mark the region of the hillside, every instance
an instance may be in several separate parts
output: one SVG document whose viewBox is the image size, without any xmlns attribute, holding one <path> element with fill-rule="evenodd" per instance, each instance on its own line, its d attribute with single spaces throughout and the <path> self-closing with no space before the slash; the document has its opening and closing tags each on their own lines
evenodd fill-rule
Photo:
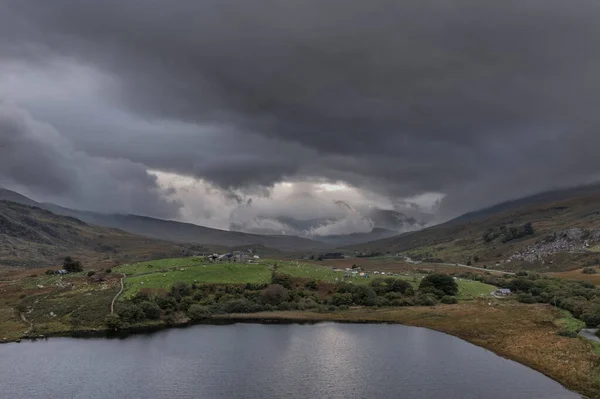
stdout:
<svg viewBox="0 0 600 399">
<path fill-rule="evenodd" d="M 117 228 L 130 233 L 156 239 L 182 243 L 190 243 L 198 245 L 229 247 L 252 245 L 259 245 L 269 248 L 285 251 L 302 251 L 326 248 L 324 243 L 300 237 L 280 235 L 261 235 L 215 229 L 182 222 L 165 220 L 135 215 L 107 214 L 71 209 L 48 203 L 39 203 L 12 191 L 0 188 L 0 199 L 5 199 L 29 205 L 33 205 L 49 210 L 55 214 L 73 217 L 90 224 L 112 228 Z"/>
<path fill-rule="evenodd" d="M 524 268 L 545 271 L 573 269 L 600 262 L 600 254 L 595 251 L 600 248 L 600 192 L 587 188 L 570 191 L 565 190 L 555 195 L 545 194 L 497 206 L 479 213 L 475 213 L 429 228 L 363 244 L 350 246 L 345 249 L 361 252 L 401 253 L 416 259 L 463 263 L 471 263 L 475 265 L 500 267 L 513 270 Z M 525 226 L 530 222 L 534 234 L 527 234 Z"/>
<path fill-rule="evenodd" d="M 188 252 L 184 246 L 133 235 L 122 231 L 89 225 L 74 218 L 56 215 L 49 211 L 39 208 L 8 201 L 0 200 L 0 267 L 49 267 L 58 265 L 65 256 L 70 255 L 82 260 L 85 265 L 100 266 L 112 266 L 119 263 L 147 259 L 160 258 Z"/>
<path fill-rule="evenodd" d="M 332 246 L 339 246 L 354 245 L 368 242 L 397 235 L 398 232 L 382 228 L 374 228 L 370 233 L 355 233 L 344 235 L 338 235 L 318 236 L 319 240 Z"/>
</svg>

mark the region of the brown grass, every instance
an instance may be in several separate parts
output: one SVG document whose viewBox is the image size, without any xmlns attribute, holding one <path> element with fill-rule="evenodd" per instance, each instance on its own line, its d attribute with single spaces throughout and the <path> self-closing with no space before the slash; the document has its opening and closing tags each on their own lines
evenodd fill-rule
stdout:
<svg viewBox="0 0 600 399">
<path fill-rule="evenodd" d="M 594 353 L 593 344 L 582 338 L 567 338 L 556 335 L 559 329 L 553 322 L 562 315 L 549 305 L 525 305 L 510 301 L 490 306 L 484 300 L 472 303 L 464 303 L 457 305 L 430 307 L 410 307 L 398 309 L 353 309 L 349 311 L 332 313 L 282 312 L 221 316 L 227 318 L 257 320 L 320 321 L 373 322 L 390 322 L 429 328 L 453 335 L 535 369 L 554 379 L 569 388 L 591 397 L 600 397 L 600 385 L 597 378 L 599 362 L 599 356 Z"/>
<path fill-rule="evenodd" d="M 583 268 L 569 271 L 556 273 L 547 273 L 552 277 L 567 279 L 573 280 L 586 281 L 590 282 L 595 285 L 600 285 L 600 274 L 586 274 L 582 273 Z"/>
</svg>

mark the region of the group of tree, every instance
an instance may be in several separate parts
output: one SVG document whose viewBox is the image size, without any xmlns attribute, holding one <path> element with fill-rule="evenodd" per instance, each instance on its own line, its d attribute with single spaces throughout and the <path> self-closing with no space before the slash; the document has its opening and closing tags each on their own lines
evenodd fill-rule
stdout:
<svg viewBox="0 0 600 399">
<path fill-rule="evenodd" d="M 535 230 L 532 223 L 526 223 L 521 226 L 511 226 L 503 225 L 498 228 L 491 228 L 486 231 L 483 236 L 483 240 L 487 243 L 497 240 L 503 243 L 518 239 L 535 234 Z"/>
<path fill-rule="evenodd" d="M 274 272 L 268 284 L 227 285 L 223 284 L 190 284 L 186 282 L 176 282 L 166 295 L 151 295 L 141 292 L 130 300 L 117 304 L 116 315 L 107 318 L 106 323 L 111 329 L 134 324 L 147 320 L 163 320 L 167 323 L 186 318 L 197 322 L 213 314 L 228 313 L 250 313 L 263 311 L 288 310 L 328 312 L 355 306 L 406 306 L 419 305 L 432 306 L 441 302 L 450 304 L 457 302 L 458 287 L 454 279 L 448 275 L 431 274 L 423 278 L 417 290 L 408 281 L 396 278 L 375 278 L 368 284 L 339 283 L 327 285 L 321 290 L 320 283 L 314 280 L 295 279 L 285 274 Z"/>
<path fill-rule="evenodd" d="M 561 279 L 527 272 L 519 272 L 515 277 L 507 275 L 500 277 L 489 275 L 478 275 L 471 273 L 460 274 L 460 276 L 476 280 L 502 288 L 507 288 L 516 294 L 516 299 L 523 303 L 546 303 L 571 312 L 573 316 L 585 322 L 588 327 L 600 327 L 600 290 L 590 282 Z"/>
</svg>

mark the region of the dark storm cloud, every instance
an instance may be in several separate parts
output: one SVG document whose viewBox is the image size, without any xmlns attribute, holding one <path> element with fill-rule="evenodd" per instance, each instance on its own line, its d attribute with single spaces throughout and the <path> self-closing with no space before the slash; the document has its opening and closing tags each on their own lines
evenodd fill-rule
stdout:
<svg viewBox="0 0 600 399">
<path fill-rule="evenodd" d="M 92 209 L 109 212 L 132 212 L 170 218 L 177 217 L 180 205 L 176 202 L 168 200 L 169 192 L 161 190 L 157 185 L 156 177 L 148 174 L 144 166 L 121 159 L 109 159 L 91 156 L 85 152 L 77 151 L 70 142 L 51 126 L 34 120 L 30 114 L 13 104 L 0 102 L 0 185 L 36 193 L 38 199 L 44 200 L 63 199 L 63 203 L 76 207 L 80 204 L 85 204 Z"/>
<path fill-rule="evenodd" d="M 146 118 L 176 120 L 193 124 L 228 127 L 220 134 L 229 145 L 196 158 L 193 153 L 208 142 L 188 136 L 164 135 L 154 140 L 179 139 L 184 156 L 169 149 L 176 144 L 135 149 L 134 145 L 103 149 L 156 168 L 204 177 L 223 187 L 265 185 L 293 176 L 342 179 L 363 188 L 398 196 L 433 191 L 449 194 L 442 207 L 448 215 L 551 186 L 582 182 L 595 178 L 600 162 L 591 149 L 600 145 L 599 126 L 600 81 L 597 76 L 600 65 L 600 4 L 591 0 L 551 0 L 487 2 L 472 0 L 443 1 L 337 0 L 260 1 L 222 0 L 164 2 L 127 0 L 84 1 L 78 0 L 30 1 L 0 0 L 0 51 L 5 57 L 42 62 L 54 56 L 67 57 L 115 76 L 118 84 L 104 92 Z"/>
</svg>

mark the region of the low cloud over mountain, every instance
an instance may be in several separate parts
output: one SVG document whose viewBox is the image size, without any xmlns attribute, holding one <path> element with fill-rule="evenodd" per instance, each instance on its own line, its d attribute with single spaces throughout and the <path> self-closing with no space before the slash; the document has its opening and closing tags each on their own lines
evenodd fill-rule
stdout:
<svg viewBox="0 0 600 399">
<path fill-rule="evenodd" d="M 477 208 L 554 187 L 592 182 L 599 178 L 600 117 L 595 107 L 600 101 L 600 81 L 596 78 L 599 62 L 600 6 L 591 0 L 550 0 L 487 2 L 460 0 L 443 2 L 322 0 L 180 1 L 172 4 L 159 1 L 0 0 L 0 182 L 38 198 L 87 209 L 139 213 L 223 227 L 264 231 L 361 232 L 378 223 L 366 209 L 383 209 L 408 215 L 405 202 L 436 212 L 437 221 Z M 281 196 L 286 183 L 317 200 Z M 346 200 L 357 212 L 340 215 L 334 200 Z M 300 227 L 294 224 L 311 219 L 329 221 Z M 324 195 L 323 184 L 329 184 L 332 191 Z"/>
</svg>

